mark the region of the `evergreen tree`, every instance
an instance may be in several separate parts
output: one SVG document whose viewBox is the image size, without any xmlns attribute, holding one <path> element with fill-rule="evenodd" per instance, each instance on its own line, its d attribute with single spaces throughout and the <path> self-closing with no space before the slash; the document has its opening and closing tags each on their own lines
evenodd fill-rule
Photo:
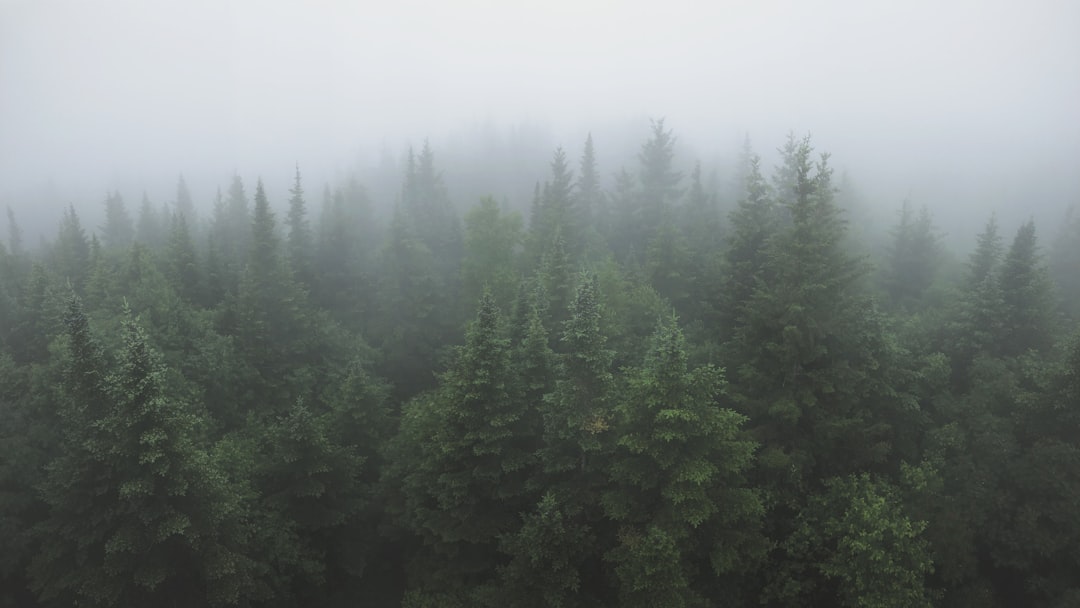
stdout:
<svg viewBox="0 0 1080 608">
<path fill-rule="evenodd" d="M 909 201 L 905 200 L 901 208 L 899 224 L 891 231 L 893 241 L 889 255 L 888 267 L 885 283 L 887 292 L 892 303 L 903 308 L 907 308 L 918 303 L 933 281 L 940 261 L 941 249 L 938 236 L 935 232 L 930 214 L 927 207 L 923 206 L 916 217 Z"/>
<path fill-rule="evenodd" d="M 101 228 L 106 247 L 115 249 L 126 247 L 133 241 L 135 235 L 133 223 L 119 192 L 108 193 L 105 202 L 105 214 L 106 224 Z"/>
<path fill-rule="evenodd" d="M 600 473 L 595 462 L 590 462 L 590 456 L 596 456 L 604 448 L 611 422 L 613 378 L 610 368 L 613 353 L 605 348 L 606 338 L 601 331 L 601 307 L 595 278 L 584 274 L 580 280 L 570 312 L 570 317 L 564 324 L 560 349 L 563 353 L 558 369 L 554 391 L 546 397 L 543 409 L 545 446 L 541 453 L 545 470 L 553 479 L 585 491 L 596 491 L 600 484 Z M 578 498 L 587 499 L 591 497 L 577 493 Z"/>
<path fill-rule="evenodd" d="M 700 605 L 716 588 L 707 584 L 708 577 L 750 570 L 750 564 L 763 555 L 764 539 L 755 539 L 754 530 L 763 510 L 757 494 L 745 486 L 744 474 L 752 463 L 755 444 L 741 437 L 739 427 L 745 418 L 715 404 L 723 388 L 722 372 L 712 366 L 690 370 L 683 336 L 673 319 L 659 324 L 645 366 L 631 376 L 627 390 L 617 407 L 614 431 L 619 438 L 609 466 L 609 482 L 602 495 L 605 513 L 621 526 L 617 545 L 606 554 L 619 580 L 620 606 L 675 606 Z"/>
<path fill-rule="evenodd" d="M 1001 333 L 998 342 L 999 352 L 1006 356 L 1016 356 L 1028 350 L 1046 350 L 1051 346 L 1054 327 L 1051 285 L 1039 251 L 1033 221 L 1029 220 L 1019 230 L 1001 265 L 998 281 L 1003 307 Z"/>
<path fill-rule="evenodd" d="M 257 564 L 238 551 L 242 536 L 229 537 L 235 523 L 226 520 L 231 508 L 222 481 L 193 442 L 194 415 L 187 407 L 168 398 L 161 387 L 163 370 L 142 329 L 130 317 L 124 324 L 124 349 L 117 372 L 109 374 L 77 299 L 72 299 L 67 317 L 69 361 L 65 384 L 66 404 L 61 414 L 64 436 L 60 455 L 49 467 L 41 491 L 51 511 L 37 532 L 41 548 L 30 566 L 31 579 L 40 599 L 47 604 L 111 606 L 148 605 L 228 605 L 249 598 L 258 591 Z"/>
<path fill-rule="evenodd" d="M 294 183 L 290 191 L 291 195 L 287 219 L 288 231 L 288 258 L 295 277 L 301 284 L 309 286 L 313 285 L 312 252 L 312 237 L 307 215 L 306 203 L 303 197 L 304 192 L 302 188 L 299 167 L 297 166 Z"/>
<path fill-rule="evenodd" d="M 657 226 L 662 210 L 677 201 L 681 194 L 680 184 L 683 174 L 673 168 L 675 138 L 670 129 L 665 129 L 664 119 L 651 121 L 651 137 L 642 147 L 638 156 L 641 167 L 640 172 L 643 199 L 646 205 L 645 226 Z"/>
<path fill-rule="evenodd" d="M 767 591 L 767 595 L 787 605 L 867 607 L 887 608 L 898 607 L 928 608 L 934 605 L 933 598 L 926 585 L 926 577 L 933 569 L 928 545 L 922 537 L 925 523 L 911 520 L 903 510 L 897 489 L 885 482 L 876 481 L 866 474 L 832 479 L 826 482 L 824 493 L 814 496 L 796 521 L 796 531 L 783 545 L 785 551 L 796 556 L 797 570 L 784 572 L 779 587 Z"/>
<path fill-rule="evenodd" d="M 8 232 L 8 247 L 9 251 L 12 256 L 19 257 L 23 255 L 23 233 L 21 228 L 16 220 L 14 212 L 9 205 L 7 208 Z"/>
<path fill-rule="evenodd" d="M 569 169 L 565 152 L 560 146 L 555 152 L 551 165 L 551 179 L 545 182 L 540 195 L 533 207 L 529 228 L 529 240 L 532 252 L 531 258 L 535 261 L 540 259 L 541 254 L 557 233 L 562 235 L 567 251 L 576 254 L 581 252 L 581 241 L 578 236 L 581 226 L 575 205 L 573 171 Z"/>
<path fill-rule="evenodd" d="M 58 235 L 53 247 L 53 263 L 58 274 L 72 284 L 76 289 L 80 289 L 90 269 L 90 244 L 83 229 L 73 206 L 69 206 L 61 221 Z"/>
<path fill-rule="evenodd" d="M 1050 272 L 1059 293 L 1058 303 L 1063 313 L 1072 320 L 1080 320 L 1080 274 L 1074 270 L 1080 266 L 1080 214 L 1075 206 L 1069 209 L 1059 228 L 1059 233 L 1049 253 L 1048 259 Z M 12 247 L 12 253 L 17 255 L 15 247 Z M 11 242 L 15 242 L 14 237 Z"/>
<path fill-rule="evenodd" d="M 736 319 L 747 314 L 746 310 L 760 282 L 764 280 L 768 257 L 768 247 L 780 228 L 779 215 L 772 197 L 772 192 L 760 169 L 760 156 L 750 153 L 747 159 L 745 182 L 742 187 L 744 194 L 730 216 L 732 232 L 724 253 L 727 271 L 725 275 L 723 290 L 713 317 L 720 329 L 719 335 L 723 340 L 733 336 Z"/>
<path fill-rule="evenodd" d="M 792 223 L 770 241 L 758 283 L 747 305 L 736 319 L 735 339 L 731 346 L 733 395 L 749 417 L 763 448 L 761 463 L 780 502 L 798 505 L 807 490 L 829 476 L 864 470 L 883 463 L 890 447 L 887 404 L 893 395 L 879 369 L 892 356 L 877 314 L 857 290 L 858 280 L 868 272 L 865 263 L 842 248 L 845 225 L 833 201 L 827 155 L 812 164 L 810 143 L 805 139 L 795 152 L 795 199 L 786 207 Z M 875 409 L 867 405 L 874 399 L 881 400 Z"/>
<path fill-rule="evenodd" d="M 522 223 L 520 215 L 515 212 L 502 213 L 492 197 L 485 197 L 465 215 L 465 254 L 462 265 L 463 302 L 469 307 L 478 301 L 485 288 L 490 290 L 497 303 L 502 306 L 508 306 L 513 296 L 516 283 L 516 258 L 522 239 Z"/>
<path fill-rule="evenodd" d="M 187 218 L 182 213 L 178 212 L 172 218 L 168 250 L 168 276 L 176 293 L 189 302 L 194 303 L 203 302 L 201 286 L 202 284 L 197 255 L 189 230 Z"/>
<path fill-rule="evenodd" d="M 990 353 L 1001 331 L 1003 302 L 996 273 L 1002 254 L 1002 244 L 995 217 L 991 216 L 977 239 L 976 248 L 970 256 L 952 318 L 946 329 L 944 342 L 940 347 L 952 360 L 954 387 L 962 391 L 966 388 L 968 371 L 976 356 L 982 352 Z"/>
<path fill-rule="evenodd" d="M 135 235 L 137 241 L 151 247 L 156 247 L 164 242 L 164 236 L 167 230 L 166 226 L 167 218 L 161 216 L 159 209 L 155 208 L 145 193 L 144 194 L 140 206 Z"/>
<path fill-rule="evenodd" d="M 199 226 L 197 211 L 183 175 L 179 175 L 177 189 L 177 194 L 175 204 L 175 213 L 184 217 L 189 224 L 190 229 L 195 229 Z"/>
<path fill-rule="evenodd" d="M 418 237 L 405 217 L 402 208 L 395 211 L 381 261 L 382 276 L 379 285 L 378 323 L 373 327 L 373 335 L 377 338 L 383 354 L 380 375 L 391 381 L 400 396 L 413 394 L 433 386 L 439 347 L 451 342 L 449 336 L 452 326 L 446 300 L 450 296 L 441 290 L 441 284 L 437 277 L 437 266 L 431 249 Z"/>
<path fill-rule="evenodd" d="M 604 195 L 600 181 L 592 135 L 589 133 L 586 139 L 578 170 L 579 176 L 574 186 L 575 195 L 574 204 L 576 222 L 583 230 L 582 237 L 586 248 L 597 247 L 598 227 L 598 220 L 603 215 Z"/>
<path fill-rule="evenodd" d="M 432 397 L 415 402 L 406 413 L 403 434 L 419 443 L 414 448 L 420 461 L 409 465 L 411 472 L 403 477 L 406 524 L 423 537 L 429 559 L 421 562 L 425 567 L 420 585 L 431 591 L 456 591 L 459 595 L 477 591 L 476 586 L 489 582 L 500 536 L 516 527 L 516 514 L 529 503 L 524 502 L 526 483 L 535 456 L 526 449 L 529 436 L 537 434 L 540 429 L 522 427 L 525 419 L 520 402 L 511 398 L 510 346 L 504 337 L 499 311 L 489 292 L 480 301 L 477 319 L 468 330 L 466 341 Z M 440 569 L 433 571 L 431 558 Z"/>
<path fill-rule="evenodd" d="M 245 359 L 258 375 L 253 387 L 251 406 L 258 405 L 265 410 L 282 409 L 290 406 L 295 394 L 289 394 L 292 383 L 305 369 L 311 358 L 308 346 L 312 329 L 309 317 L 304 314 L 305 297 L 286 271 L 281 255 L 275 220 L 260 179 L 257 185 L 251 230 L 249 259 L 242 274 L 235 303 L 235 334 Z"/>
</svg>

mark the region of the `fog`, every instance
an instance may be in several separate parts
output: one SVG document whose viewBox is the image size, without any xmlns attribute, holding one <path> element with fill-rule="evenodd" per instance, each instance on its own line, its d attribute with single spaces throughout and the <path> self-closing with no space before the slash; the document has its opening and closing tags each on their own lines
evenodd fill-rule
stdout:
<svg viewBox="0 0 1080 608">
<path fill-rule="evenodd" d="M 1080 193 L 1080 3 L 1068 1 L 952 2 L 697 2 L 585 1 L 329 2 L 185 1 L 0 1 L 0 205 L 12 205 L 28 232 L 52 235 L 60 209 L 68 203 L 97 212 L 107 190 L 120 189 L 133 208 L 144 190 L 156 202 L 171 200 L 178 174 L 185 174 L 199 203 L 205 206 L 235 172 L 252 181 L 261 175 L 276 206 L 282 204 L 296 162 L 313 191 L 356 170 L 361 176 L 430 139 L 457 205 L 470 205 L 481 182 L 489 175 L 495 196 L 518 198 L 546 173 L 551 150 L 561 144 L 576 158 L 587 132 L 594 132 L 602 173 L 611 176 L 648 136 L 649 118 L 664 117 L 680 139 L 680 163 L 702 160 L 723 181 L 746 134 L 767 158 L 790 130 L 812 133 L 816 148 L 832 152 L 835 166 L 849 175 L 868 203 L 890 214 L 905 197 L 932 207 L 947 231 L 979 225 L 992 210 L 1009 221 L 1032 214 L 1052 222 Z M 501 155 L 514 155 L 513 178 L 475 164 Z"/>
</svg>

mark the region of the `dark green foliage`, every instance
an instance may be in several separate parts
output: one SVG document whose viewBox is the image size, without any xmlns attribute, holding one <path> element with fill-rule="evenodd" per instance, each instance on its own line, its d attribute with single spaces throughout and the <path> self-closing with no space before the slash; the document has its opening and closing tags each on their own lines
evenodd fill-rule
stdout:
<svg viewBox="0 0 1080 608">
<path fill-rule="evenodd" d="M 302 187 L 299 167 L 297 167 L 294 183 L 290 191 L 289 208 L 287 218 L 288 233 L 287 250 L 289 263 L 296 279 L 299 283 L 310 287 L 314 284 L 313 255 L 313 240 L 309 222 L 307 218 L 307 208 Z"/>
<path fill-rule="evenodd" d="M 62 219 L 56 241 L 53 245 L 52 260 L 57 273 L 62 279 L 71 283 L 76 289 L 80 289 L 89 273 L 91 260 L 90 255 L 90 243 L 83 229 L 73 206 L 69 206 Z"/>
<path fill-rule="evenodd" d="M 926 589 L 925 578 L 933 569 L 926 541 L 921 537 L 926 523 L 913 521 L 903 512 L 898 488 L 864 475 L 829 479 L 823 493 L 812 497 L 797 519 L 795 532 L 783 545 L 784 552 L 796 560 L 777 588 L 769 593 L 789 605 L 868 607 L 933 607 L 933 594 Z"/>
<path fill-rule="evenodd" d="M 607 516 L 620 525 L 618 544 L 605 557 L 614 564 L 619 583 L 621 606 L 674 606 L 701 605 L 706 596 L 700 575 L 707 571 L 713 576 L 748 570 L 763 555 L 764 541 L 754 533 L 764 509 L 756 493 L 748 488 L 743 474 L 752 466 L 755 444 L 740 436 L 739 427 L 746 419 L 729 409 L 721 409 L 716 402 L 724 387 L 721 370 L 711 367 L 689 370 L 684 339 L 673 319 L 660 324 L 653 340 L 653 347 L 642 368 L 630 376 L 613 424 L 618 440 L 608 466 L 608 484 L 600 498 Z"/>
<path fill-rule="evenodd" d="M 732 227 L 731 236 L 724 251 L 724 258 L 727 268 L 722 292 L 719 296 L 720 304 L 711 319 L 719 326 L 720 336 L 728 340 L 734 333 L 735 319 L 746 314 L 746 308 L 764 275 L 767 259 L 767 245 L 779 229 L 779 214 L 771 197 L 771 191 L 760 170 L 760 157 L 747 151 L 743 194 L 730 218 Z"/>
<path fill-rule="evenodd" d="M 590 456 L 602 450 L 608 436 L 613 413 L 612 406 L 613 377 L 611 373 L 612 352 L 605 348 L 606 339 L 601 330 L 601 309 L 596 278 L 582 274 L 570 312 L 570 318 L 565 322 L 560 341 L 561 359 L 554 391 L 545 397 L 543 409 L 545 446 L 541 454 L 545 469 L 553 478 L 576 486 L 582 483 L 589 489 L 596 490 L 598 473 L 595 463 L 590 463 Z"/>
<path fill-rule="evenodd" d="M 237 552 L 234 543 L 244 537 L 228 538 L 230 508 L 222 479 L 191 441 L 196 419 L 189 407 L 163 396 L 161 365 L 135 320 L 125 320 L 124 348 L 115 373 L 109 373 L 77 300 L 73 299 L 67 318 L 69 357 L 61 416 L 63 435 L 59 456 L 49 465 L 41 491 L 50 513 L 36 532 L 40 548 L 29 568 L 33 586 L 43 603 L 61 605 L 129 606 L 180 602 L 184 605 L 228 605 L 249 597 L 258 587 L 254 561 Z"/>
<path fill-rule="evenodd" d="M 1037 244 L 1034 222 L 1030 220 L 1019 229 L 1013 242 L 1002 262 L 998 280 L 1002 303 L 1002 326 L 998 343 L 999 352 L 1007 357 L 1021 354 L 1028 350 L 1046 350 L 1051 345 L 1054 326 L 1051 287 Z"/>
<path fill-rule="evenodd" d="M 404 413 L 401 439 L 407 440 L 395 450 L 397 457 L 407 459 L 394 465 L 404 495 L 403 520 L 424 541 L 414 575 L 418 587 L 431 591 L 471 591 L 473 586 L 489 584 L 500 536 L 515 528 L 518 513 L 530 505 L 526 482 L 535 464 L 535 456 L 528 448 L 540 430 L 530 426 L 523 400 L 513 398 L 510 346 L 504 337 L 499 311 L 490 293 L 483 294 L 476 319 L 467 332 L 466 341 L 434 393 L 414 401 Z"/>
<path fill-rule="evenodd" d="M 178 212 L 172 216 L 170 235 L 168 245 L 168 276 L 173 289 L 176 293 L 186 300 L 193 303 L 205 303 L 202 290 L 202 280 L 195 246 L 190 234 L 188 220 L 182 213 Z"/>
<path fill-rule="evenodd" d="M 991 218 L 966 265 L 952 264 L 927 211 L 903 207 L 888 256 L 875 276 L 848 230 L 843 209 L 859 209 L 853 193 L 838 203 L 826 154 L 816 159 L 808 140 L 789 136 L 770 180 L 747 144 L 729 198 L 714 169 L 698 162 L 684 187 L 672 133 L 657 120 L 632 172 L 616 171 L 608 192 L 589 136 L 575 178 L 560 148 L 535 192 L 529 230 L 522 230 L 523 199 L 483 197 L 459 223 L 448 188 L 474 176 L 443 181 L 430 146 L 408 157 L 401 176 L 388 155 L 369 192 L 354 175 L 326 186 L 321 217 L 310 217 L 298 170 L 282 227 L 260 181 L 250 202 L 238 176 L 201 226 L 182 177 L 173 206 L 143 202 L 135 229 L 117 193 L 110 193 L 102 231 L 87 235 L 73 207 L 65 209 L 56 238 L 39 249 L 25 246 L 12 216 L 0 259 L 0 605 L 7 606 L 732 606 L 1074 606 L 1079 598 L 1080 346 L 1067 340 L 1075 273 L 1076 218 L 1068 218 L 1044 261 L 1030 221 L 1006 248 Z M 378 215 L 397 198 L 392 218 Z"/>
<path fill-rule="evenodd" d="M 576 207 L 577 199 L 573 191 L 574 186 L 573 171 L 569 169 L 565 152 L 561 147 L 556 149 L 551 165 L 551 179 L 545 182 L 539 196 L 534 199 L 529 226 L 530 257 L 533 263 L 539 260 L 557 234 L 562 237 L 568 252 L 578 256 L 583 246 L 582 238 L 580 234 L 582 226 L 580 210 Z"/>
</svg>

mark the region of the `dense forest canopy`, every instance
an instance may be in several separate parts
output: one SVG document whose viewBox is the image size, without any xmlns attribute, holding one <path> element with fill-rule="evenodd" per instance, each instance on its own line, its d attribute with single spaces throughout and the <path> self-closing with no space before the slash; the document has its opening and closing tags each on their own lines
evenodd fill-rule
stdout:
<svg viewBox="0 0 1080 608">
<path fill-rule="evenodd" d="M 944 239 L 932 208 L 898 197 L 891 225 L 876 229 L 857 221 L 864 204 L 807 135 L 775 142 L 777 164 L 764 163 L 748 138 L 727 185 L 707 178 L 712 168 L 676 155 L 678 134 L 658 119 L 623 167 L 608 166 L 602 139 L 556 148 L 528 200 L 454 199 L 444 168 L 455 153 L 425 144 L 407 153 L 390 200 L 378 200 L 357 177 L 311 185 L 297 166 L 287 193 L 271 194 L 257 176 L 236 176 L 204 201 L 181 179 L 167 202 L 110 190 L 99 202 L 101 225 L 84 221 L 85 200 L 66 208 L 52 239 L 28 243 L 12 210 L 0 257 L 0 604 L 11 606 L 925 606 L 1072 606 L 1080 602 L 1080 215 L 1071 210 L 1050 226 L 971 216 L 969 249 Z"/>
<path fill-rule="evenodd" d="M 136 607 L 651 608 L 947 608 L 1080 608 L 1080 35 L 1080 2 L 1053 0 L 854 2 L 847 0 L 513 0 L 288 1 L 0 0 L 0 608 Z"/>
</svg>

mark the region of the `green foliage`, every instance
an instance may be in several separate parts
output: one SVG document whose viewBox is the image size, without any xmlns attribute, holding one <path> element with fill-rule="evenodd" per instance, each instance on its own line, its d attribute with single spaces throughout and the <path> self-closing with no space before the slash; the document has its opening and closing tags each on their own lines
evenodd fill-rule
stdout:
<svg viewBox="0 0 1080 608">
<path fill-rule="evenodd" d="M 1037 245 L 1034 222 L 1029 220 L 1019 229 L 1013 242 L 1002 262 L 998 282 L 1003 305 L 1001 334 L 999 338 L 999 352 L 1006 356 L 1016 356 L 1030 349 L 1045 350 L 1051 346 L 1054 327 L 1051 285 Z"/>
<path fill-rule="evenodd" d="M 59 605 L 129 606 L 181 601 L 194 605 L 227 605 L 258 592 L 255 562 L 236 551 L 238 538 L 228 538 L 228 505 L 221 479 L 192 441 L 195 416 L 186 405 L 169 399 L 162 393 L 162 370 L 156 354 L 149 348 L 144 331 L 130 318 L 124 322 L 124 347 L 116 372 L 109 374 L 76 298 L 71 301 L 67 320 L 70 361 L 65 380 L 65 401 L 61 416 L 64 439 L 58 456 L 49 466 L 40 490 L 50 512 L 35 532 L 40 548 L 29 567 L 32 584 L 42 602 Z"/>
<path fill-rule="evenodd" d="M 934 570 L 927 543 L 922 537 L 926 523 L 910 520 L 899 503 L 899 491 L 889 484 L 864 475 L 828 479 L 823 493 L 814 496 L 798 517 L 794 534 L 783 544 L 783 550 L 790 561 L 777 588 L 770 590 L 778 599 L 793 605 L 828 605 L 887 608 L 933 606 L 933 596 L 925 587 L 925 577 Z"/>
<path fill-rule="evenodd" d="M 949 263 L 926 210 L 903 209 L 877 284 L 887 297 L 883 313 L 871 300 L 870 269 L 849 232 L 843 209 L 858 209 L 850 192 L 839 203 L 826 154 L 816 159 L 808 138 L 788 137 L 769 180 L 748 143 L 736 170 L 733 200 L 725 200 L 715 169 L 697 164 L 684 186 L 673 133 L 656 120 L 632 171 L 617 170 L 606 191 L 590 135 L 575 175 L 560 148 L 536 191 L 527 234 L 522 231 L 522 200 L 482 198 L 459 224 L 447 184 L 471 183 L 468 175 L 444 181 L 430 146 L 406 157 L 400 176 L 388 156 L 368 191 L 354 175 L 326 186 L 321 216 L 310 217 L 298 170 L 281 228 L 261 182 L 250 200 L 237 176 L 202 224 L 182 176 L 174 203 L 152 205 L 145 195 L 134 227 L 118 193 L 109 193 L 101 231 L 87 235 L 73 207 L 65 209 L 56 238 L 39 249 L 25 246 L 9 209 L 9 236 L 0 257 L 0 606 L 347 606 L 1073 606 L 1079 596 L 1080 346 L 1065 339 L 1059 315 L 1070 318 L 1076 220 L 1068 218 L 1044 261 L 1030 221 L 1006 249 L 991 218 L 966 266 Z M 385 226 L 378 212 L 399 201 Z"/>
<path fill-rule="evenodd" d="M 616 565 L 622 605 L 701 605 L 703 598 L 690 589 L 701 570 L 720 575 L 748 566 L 745 562 L 760 558 L 763 545 L 753 534 L 763 511 L 757 494 L 747 487 L 743 474 L 752 466 L 755 444 L 741 437 L 739 429 L 745 418 L 716 404 L 724 386 L 721 370 L 711 367 L 688 370 L 684 338 L 673 320 L 660 323 L 644 367 L 631 375 L 619 403 L 613 428 L 619 439 L 608 464 L 608 483 L 600 498 L 607 516 L 622 525 L 618 546 L 606 555 Z"/>
<path fill-rule="evenodd" d="M 886 291 L 893 305 L 902 308 L 911 308 L 917 305 L 933 282 L 941 256 L 939 238 L 935 231 L 929 211 L 924 205 L 916 217 L 909 201 L 905 200 L 899 213 L 900 217 L 898 225 L 890 232 L 893 240 L 889 254 L 888 269 L 885 281 Z"/>
<path fill-rule="evenodd" d="M 508 307 L 512 300 L 518 283 L 515 258 L 522 240 L 522 221 L 520 215 L 513 212 L 503 214 L 493 198 L 485 197 L 465 215 L 465 251 L 462 267 L 463 302 L 470 307 L 478 303 L 484 289 L 489 289 L 499 306 Z"/>
</svg>

